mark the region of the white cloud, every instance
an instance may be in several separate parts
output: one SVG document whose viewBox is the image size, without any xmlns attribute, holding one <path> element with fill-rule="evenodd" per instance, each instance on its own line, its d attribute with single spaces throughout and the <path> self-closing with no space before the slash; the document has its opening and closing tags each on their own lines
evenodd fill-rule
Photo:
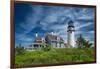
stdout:
<svg viewBox="0 0 100 69">
<path fill-rule="evenodd" d="M 94 23 L 89 22 L 87 23 L 86 23 L 76 27 L 75 29 L 78 30 L 81 28 L 86 27 L 93 24 Z"/>
<path fill-rule="evenodd" d="M 91 16 L 83 15 L 79 17 L 76 18 L 79 20 L 89 20 L 94 19 L 92 15 Z"/>
<path fill-rule="evenodd" d="M 94 31 L 92 30 L 93 31 L 89 31 L 90 34 L 94 34 Z"/>
</svg>

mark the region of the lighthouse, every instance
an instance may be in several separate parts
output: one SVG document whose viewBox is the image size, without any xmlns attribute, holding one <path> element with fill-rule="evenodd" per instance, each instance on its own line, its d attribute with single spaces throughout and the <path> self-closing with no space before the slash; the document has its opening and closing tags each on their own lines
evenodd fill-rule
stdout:
<svg viewBox="0 0 100 69">
<path fill-rule="evenodd" d="M 74 35 L 75 31 L 75 27 L 74 24 L 72 20 L 71 19 L 68 23 L 67 31 L 68 35 L 68 44 L 71 48 L 75 48 L 75 33 Z"/>
</svg>

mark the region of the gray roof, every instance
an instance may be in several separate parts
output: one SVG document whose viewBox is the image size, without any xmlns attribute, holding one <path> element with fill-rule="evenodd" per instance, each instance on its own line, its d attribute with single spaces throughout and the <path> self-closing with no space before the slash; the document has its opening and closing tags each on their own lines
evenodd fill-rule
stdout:
<svg viewBox="0 0 100 69">
<path fill-rule="evenodd" d="M 62 38 L 56 35 L 54 35 L 48 34 L 46 37 L 46 39 L 51 40 L 57 41 L 57 39 L 58 37 L 60 41 L 64 41 Z"/>
</svg>

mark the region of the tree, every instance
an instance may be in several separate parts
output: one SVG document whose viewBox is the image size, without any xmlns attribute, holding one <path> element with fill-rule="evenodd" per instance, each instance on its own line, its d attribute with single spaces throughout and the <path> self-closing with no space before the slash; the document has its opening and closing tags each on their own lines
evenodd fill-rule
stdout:
<svg viewBox="0 0 100 69">
<path fill-rule="evenodd" d="M 80 36 L 78 37 L 76 41 L 78 48 L 90 48 L 92 45 L 93 44 L 88 41 L 80 34 Z"/>
<path fill-rule="evenodd" d="M 80 33 L 80 36 L 78 37 L 76 42 L 78 46 L 78 48 L 82 48 L 83 46 L 84 39 Z"/>
<path fill-rule="evenodd" d="M 25 53 L 25 50 L 23 46 L 22 47 L 20 43 L 19 46 L 16 47 L 15 50 L 16 55 L 20 55 Z"/>
<path fill-rule="evenodd" d="M 84 48 L 90 48 L 92 45 L 93 44 L 88 41 L 86 41 L 85 43 L 84 41 L 84 45 L 87 47 Z"/>
<path fill-rule="evenodd" d="M 51 46 L 47 44 L 43 43 L 42 46 L 42 50 L 47 51 L 49 51 L 51 48 Z"/>
</svg>

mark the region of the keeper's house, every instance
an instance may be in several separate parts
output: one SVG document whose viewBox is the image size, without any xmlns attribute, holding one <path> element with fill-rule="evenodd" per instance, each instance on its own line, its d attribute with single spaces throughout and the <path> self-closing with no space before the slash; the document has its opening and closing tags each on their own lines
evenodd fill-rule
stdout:
<svg viewBox="0 0 100 69">
<path fill-rule="evenodd" d="M 56 35 L 50 34 L 46 35 L 46 37 L 45 38 L 39 37 L 37 33 L 36 32 L 36 37 L 34 43 L 33 41 L 32 45 L 29 46 L 25 49 L 28 51 L 32 51 L 41 50 L 44 43 L 45 46 L 51 46 L 53 48 L 65 48 L 64 44 L 64 40 L 60 37 Z"/>
</svg>

